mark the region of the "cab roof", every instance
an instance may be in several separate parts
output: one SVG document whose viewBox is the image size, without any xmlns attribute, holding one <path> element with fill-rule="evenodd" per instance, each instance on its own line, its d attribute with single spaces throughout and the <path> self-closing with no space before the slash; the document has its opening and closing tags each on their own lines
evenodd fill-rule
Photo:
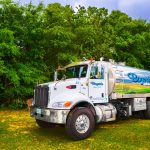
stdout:
<svg viewBox="0 0 150 150">
<path fill-rule="evenodd" d="M 92 62 L 90 61 L 92 60 L 86 60 L 88 61 L 75 62 L 72 63 L 64 67 L 65 68 L 66 68 L 79 65 L 87 65 Z"/>
</svg>

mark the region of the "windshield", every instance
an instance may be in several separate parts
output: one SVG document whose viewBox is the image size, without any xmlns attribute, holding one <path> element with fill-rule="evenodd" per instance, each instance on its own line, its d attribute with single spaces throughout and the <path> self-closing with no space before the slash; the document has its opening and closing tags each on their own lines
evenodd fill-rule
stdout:
<svg viewBox="0 0 150 150">
<path fill-rule="evenodd" d="M 66 79 L 71 78 L 75 78 L 86 77 L 87 71 L 87 67 L 89 66 L 85 65 L 78 65 L 80 66 L 75 66 L 67 68 L 66 67 L 66 72 L 65 73 Z"/>
<path fill-rule="evenodd" d="M 88 65 L 81 65 L 77 66 L 74 66 L 59 70 L 57 70 L 57 80 L 65 79 L 78 78 L 82 78 L 86 77 Z"/>
<path fill-rule="evenodd" d="M 81 78 L 86 77 L 88 65 L 78 65 L 80 66 L 75 66 L 69 67 L 64 70 L 58 70 L 57 79 L 60 80 L 63 78 L 67 79 L 72 78 Z"/>
</svg>

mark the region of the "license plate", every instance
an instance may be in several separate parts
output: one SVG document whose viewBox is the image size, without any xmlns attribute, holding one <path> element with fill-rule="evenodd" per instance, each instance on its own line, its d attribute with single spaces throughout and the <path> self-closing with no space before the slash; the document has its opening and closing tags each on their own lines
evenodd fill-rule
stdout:
<svg viewBox="0 0 150 150">
<path fill-rule="evenodd" d="M 42 110 L 41 112 L 41 109 L 37 108 L 36 111 L 37 114 L 41 114 Z"/>
</svg>

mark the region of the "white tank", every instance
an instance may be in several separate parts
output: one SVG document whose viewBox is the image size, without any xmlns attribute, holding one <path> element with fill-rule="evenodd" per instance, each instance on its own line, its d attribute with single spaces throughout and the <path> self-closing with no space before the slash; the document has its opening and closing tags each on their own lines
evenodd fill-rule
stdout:
<svg viewBox="0 0 150 150">
<path fill-rule="evenodd" d="M 111 94 L 113 92 L 120 94 L 129 94 L 150 93 L 150 71 L 139 69 L 132 67 L 117 65 L 109 65 L 109 94 Z"/>
</svg>

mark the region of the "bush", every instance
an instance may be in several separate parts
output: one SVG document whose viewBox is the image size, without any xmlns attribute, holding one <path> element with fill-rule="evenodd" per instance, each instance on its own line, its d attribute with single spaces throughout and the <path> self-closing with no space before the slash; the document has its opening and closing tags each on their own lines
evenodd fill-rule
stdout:
<svg viewBox="0 0 150 150">
<path fill-rule="evenodd" d="M 24 101 L 20 99 L 18 99 L 14 100 L 10 105 L 9 103 L 9 108 L 16 110 L 20 109 L 25 108 L 27 107 L 27 103 Z"/>
</svg>

